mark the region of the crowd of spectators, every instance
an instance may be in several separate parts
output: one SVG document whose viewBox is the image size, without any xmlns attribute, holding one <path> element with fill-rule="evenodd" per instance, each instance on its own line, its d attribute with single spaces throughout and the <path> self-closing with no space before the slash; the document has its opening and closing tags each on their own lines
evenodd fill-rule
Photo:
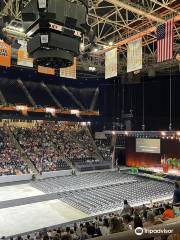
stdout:
<svg viewBox="0 0 180 240">
<path fill-rule="evenodd" d="M 68 225 L 70 226 L 56 228 L 49 230 L 45 229 L 40 232 L 35 233 L 24 236 L 19 236 L 15 239 L 20 240 L 29 239 L 36 240 L 40 239 L 45 240 L 83 240 L 88 239 L 95 238 L 99 236 L 107 236 L 111 234 L 116 233 L 132 230 L 134 230 L 138 227 L 145 228 L 150 228 L 155 225 L 160 224 L 166 223 L 166 221 L 175 217 L 172 205 L 168 203 L 164 204 L 157 203 L 152 206 L 148 206 L 144 205 L 140 207 L 134 208 L 130 207 L 127 201 L 125 199 L 124 204 L 124 209 L 120 212 L 112 213 L 98 217 L 95 217 L 92 221 L 74 223 L 74 225 Z M 156 240 L 163 240 L 165 239 L 157 236 Z M 170 214 L 166 214 L 167 208 Z M 169 236 L 169 238 L 164 238 L 168 240 L 173 236 Z"/>
<path fill-rule="evenodd" d="M 96 164 L 100 161 L 97 156 L 98 156 L 96 147 L 90 134 L 87 129 L 87 126 L 83 126 L 79 123 L 61 122 L 52 122 L 40 121 L 35 124 L 28 127 L 10 127 L 20 145 L 39 172 L 62 170 L 70 168 L 66 161 L 67 160 L 73 163 L 74 165 L 79 164 L 83 165 L 90 164 Z M 10 138 L 3 134 L 4 129 L 0 131 L 0 152 L 2 161 L 0 163 L 0 175 L 8 175 L 29 173 L 31 169 L 29 169 L 20 155 L 18 150 L 13 144 Z M 96 143 L 104 159 L 109 160 L 111 159 L 111 152 L 109 147 L 104 143 Z"/>
<path fill-rule="evenodd" d="M 93 157 L 94 151 L 92 140 L 86 131 L 86 128 L 76 123 L 75 124 L 66 122 L 44 122 L 39 122 L 30 128 L 23 128 L 17 127 L 11 128 L 16 138 L 24 150 L 39 172 L 46 171 L 53 171 L 65 169 L 68 169 L 68 165 L 66 163 L 66 159 L 74 163 L 80 161 L 83 163 L 90 160 L 91 161 L 95 158 Z"/>
<path fill-rule="evenodd" d="M 56 124 L 47 123 L 43 122 L 42 124 L 40 123 L 30 128 L 23 128 L 17 127 L 12 129 L 16 138 L 26 153 L 29 158 L 35 166 L 36 168 L 39 172 L 52 171 L 60 170 L 69 168 L 63 158 L 63 154 L 60 154 L 60 151 L 57 150 L 56 147 L 58 135 L 58 128 Z"/>
<path fill-rule="evenodd" d="M 7 132 L 4 128 L 1 128 L 0 131 L 0 175 L 18 175 L 30 173 L 31 171 L 26 164 L 21 156 L 19 151 L 14 144 L 10 140 L 10 138 Z"/>
<path fill-rule="evenodd" d="M 76 124 L 69 123 L 63 124 L 61 122 L 61 136 L 63 145 L 63 149 L 65 157 L 66 158 L 72 161 L 77 161 L 82 160 L 82 161 L 86 160 L 93 159 L 94 155 L 94 151 L 95 151 L 92 140 L 90 136 L 87 132 L 86 126 L 82 126 L 81 124 L 74 123 Z"/>
</svg>

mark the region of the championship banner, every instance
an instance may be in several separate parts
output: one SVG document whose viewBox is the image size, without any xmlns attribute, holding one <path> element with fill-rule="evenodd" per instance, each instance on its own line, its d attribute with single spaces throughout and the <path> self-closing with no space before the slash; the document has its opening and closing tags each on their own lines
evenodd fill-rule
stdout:
<svg viewBox="0 0 180 240">
<path fill-rule="evenodd" d="M 72 66 L 65 68 L 60 68 L 60 77 L 67 78 L 75 79 L 77 78 L 76 73 L 77 64 L 77 60 L 78 59 L 74 58 L 74 62 Z"/>
<path fill-rule="evenodd" d="M 21 46 L 19 50 L 18 49 L 18 54 L 17 65 L 20 65 L 28 67 L 33 67 L 33 59 L 31 58 L 29 58 L 27 50 L 27 42 L 23 41 L 19 41 L 21 40 L 17 41 L 20 42 L 18 43 L 22 45 Z"/>
<path fill-rule="evenodd" d="M 138 70 L 142 69 L 142 38 L 139 39 L 128 44 L 127 51 L 127 72 L 137 71 Z"/>
<path fill-rule="evenodd" d="M 117 48 L 115 48 L 105 53 L 105 79 L 106 79 L 117 76 Z"/>
<path fill-rule="evenodd" d="M 51 75 L 55 75 L 55 69 L 47 67 L 39 66 L 38 67 L 38 72 L 41 73 Z"/>
<path fill-rule="evenodd" d="M 10 67 L 11 65 L 11 46 L 5 43 L 4 41 L 0 40 L 0 64 L 1 66 Z"/>
</svg>

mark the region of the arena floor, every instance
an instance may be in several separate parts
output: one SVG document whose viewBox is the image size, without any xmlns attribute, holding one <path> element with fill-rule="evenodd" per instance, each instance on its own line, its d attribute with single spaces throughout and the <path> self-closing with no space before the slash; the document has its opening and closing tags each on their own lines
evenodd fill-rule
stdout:
<svg viewBox="0 0 180 240">
<path fill-rule="evenodd" d="M 90 173 L 74 176 L 57 177 L 38 180 L 27 183 L 0 185 L 0 237 L 5 236 L 10 236 L 38 230 L 43 228 L 72 222 L 70 221 L 79 220 L 93 216 L 97 214 L 102 214 L 114 211 L 118 211 L 122 209 L 122 204 L 124 199 L 127 199 L 131 206 L 136 206 L 141 205 L 144 203 L 148 203 L 151 201 L 168 200 L 172 198 L 174 187 L 173 183 L 161 182 L 150 179 L 145 179 L 138 176 L 115 172 L 108 172 Z"/>
<path fill-rule="evenodd" d="M 36 196 L 40 195 L 44 195 L 45 193 L 33 187 L 28 183 L 26 184 L 22 184 L 12 185 L 4 186 L 0 187 L 0 202 L 10 200 L 23 198 Z"/>
<path fill-rule="evenodd" d="M 35 230 L 50 226 L 56 225 L 72 221 L 78 219 L 86 218 L 88 215 L 80 211 L 57 199 L 45 201 L 46 194 L 30 186 L 30 184 L 17 184 L 19 185 L 6 186 L 0 187 L 0 237 L 4 236 L 8 236 Z M 32 201 L 33 203 L 26 204 L 24 200 L 25 198 L 30 202 Z M 4 202 L 7 205 L 1 206 Z M 9 204 L 12 207 L 8 207 Z"/>
</svg>

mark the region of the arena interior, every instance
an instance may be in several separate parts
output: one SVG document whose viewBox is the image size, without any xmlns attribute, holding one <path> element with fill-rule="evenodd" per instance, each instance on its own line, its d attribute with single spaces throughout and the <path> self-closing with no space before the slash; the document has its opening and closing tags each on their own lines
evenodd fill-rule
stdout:
<svg viewBox="0 0 180 240">
<path fill-rule="evenodd" d="M 175 0 L 5 0 L 0 0 L 0 239 L 17 240 L 83 240 L 87 239 L 108 240 L 144 239 L 155 240 L 180 240 L 180 77 L 180 2 Z"/>
</svg>

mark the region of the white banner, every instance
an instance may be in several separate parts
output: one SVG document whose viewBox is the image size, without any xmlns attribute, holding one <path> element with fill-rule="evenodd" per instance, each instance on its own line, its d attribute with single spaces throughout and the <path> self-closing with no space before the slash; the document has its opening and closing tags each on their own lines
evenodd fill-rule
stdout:
<svg viewBox="0 0 180 240">
<path fill-rule="evenodd" d="M 138 70 L 142 69 L 142 38 L 139 39 L 128 44 L 127 51 L 127 72 L 137 71 Z"/>
<path fill-rule="evenodd" d="M 117 48 L 115 48 L 105 53 L 105 79 L 106 79 L 117 76 Z"/>
<path fill-rule="evenodd" d="M 73 65 L 69 67 L 63 68 L 60 69 L 60 77 L 67 78 L 75 79 L 77 78 L 76 74 L 77 62 L 77 60 L 75 56 Z"/>
<path fill-rule="evenodd" d="M 21 43 L 21 46 L 18 51 L 18 54 L 17 65 L 20 65 L 29 67 L 33 67 L 33 59 L 31 58 L 29 58 L 27 50 L 27 42 L 19 40 L 20 41 L 18 41 L 20 45 Z"/>
</svg>

